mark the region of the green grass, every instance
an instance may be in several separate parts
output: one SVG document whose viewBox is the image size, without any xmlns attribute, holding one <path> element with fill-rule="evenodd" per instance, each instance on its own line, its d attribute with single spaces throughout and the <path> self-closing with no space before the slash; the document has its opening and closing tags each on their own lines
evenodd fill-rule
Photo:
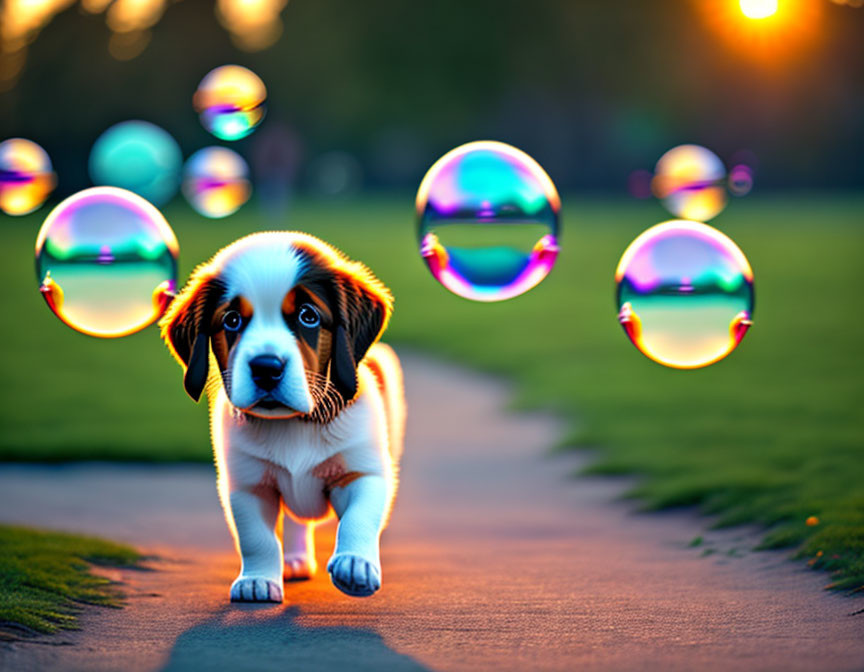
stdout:
<svg viewBox="0 0 864 672">
<path fill-rule="evenodd" d="M 133 549 L 99 539 L 0 525 L 0 639 L 14 639 L 24 635 L 55 632 L 59 629 L 77 629 L 77 616 L 83 604 L 120 606 L 120 593 L 109 581 L 90 572 L 88 563 L 106 565 L 130 565 L 138 561 L 139 556 Z"/>
<path fill-rule="evenodd" d="M 167 212 L 182 245 L 182 272 L 243 233 L 264 228 L 299 228 L 321 236 L 369 264 L 394 290 L 398 305 L 387 340 L 421 347 L 457 361 L 506 375 L 517 384 L 518 406 L 554 408 L 571 420 L 567 445 L 598 449 L 599 460 L 591 470 L 600 473 L 638 473 L 645 477 L 635 492 L 647 507 L 699 506 L 722 524 L 755 523 L 765 527 L 765 547 L 796 547 L 817 566 L 835 571 L 834 585 L 848 590 L 864 585 L 864 370 L 862 363 L 861 259 L 864 252 L 864 199 L 849 197 L 748 198 L 734 201 L 713 223 L 733 237 L 749 257 L 756 276 L 755 325 L 736 352 L 715 366 L 695 371 L 669 370 L 648 360 L 631 346 L 616 320 L 612 276 L 620 253 L 641 230 L 668 217 L 651 202 L 618 203 L 566 197 L 561 259 L 549 279 L 524 296 L 498 304 L 476 304 L 451 295 L 434 282 L 416 252 L 411 198 L 298 206 L 286 221 L 267 226 L 253 208 L 223 222 L 203 221 L 178 204 Z M 32 265 L 32 243 L 42 216 L 3 221 L 4 264 L 0 273 L 5 299 L 0 458 L 34 460 L 94 458 L 137 460 L 209 460 L 205 408 L 189 401 L 182 390 L 180 370 L 160 343 L 154 328 L 126 339 L 100 341 L 72 332 L 49 313 L 37 291 Z M 818 516 L 819 525 L 806 526 L 808 516 Z"/>
</svg>

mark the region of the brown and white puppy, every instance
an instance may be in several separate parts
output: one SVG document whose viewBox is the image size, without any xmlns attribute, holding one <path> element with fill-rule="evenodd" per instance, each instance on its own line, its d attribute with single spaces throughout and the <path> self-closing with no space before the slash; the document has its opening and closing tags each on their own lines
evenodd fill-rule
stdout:
<svg viewBox="0 0 864 672">
<path fill-rule="evenodd" d="M 309 578 L 316 569 L 313 536 L 315 524 L 335 513 L 339 519 L 336 547 L 327 567 L 334 585 L 351 596 L 369 596 L 381 587 L 381 572 L 378 543 L 396 492 L 398 463 L 402 448 L 405 413 L 401 370 L 395 352 L 377 341 L 388 323 L 393 301 L 388 289 L 367 269 L 311 235 L 295 232 L 256 233 L 232 243 L 196 269 L 159 323 L 164 340 L 185 370 L 184 388 L 196 402 L 206 389 L 210 403 L 211 429 L 222 505 L 243 563 L 230 591 L 232 601 L 282 601 L 284 579 Z M 278 533 L 283 527 L 284 547 Z"/>
</svg>

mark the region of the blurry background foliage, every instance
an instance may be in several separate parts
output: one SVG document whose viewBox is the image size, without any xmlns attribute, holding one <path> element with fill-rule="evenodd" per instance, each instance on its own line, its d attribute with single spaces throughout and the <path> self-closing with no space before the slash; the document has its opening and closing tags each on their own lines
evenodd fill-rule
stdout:
<svg viewBox="0 0 864 672">
<path fill-rule="evenodd" d="M 339 170 L 368 189 L 413 189 L 434 159 L 457 144 L 477 138 L 497 138 L 525 149 L 547 169 L 560 190 L 623 191 L 630 171 L 649 167 L 671 145 L 689 141 L 706 145 L 726 159 L 738 149 L 752 150 L 761 160 L 757 173 L 759 189 L 834 189 L 858 187 L 864 182 L 862 110 L 864 106 L 864 12 L 849 0 L 782 0 L 779 16 L 761 22 L 745 21 L 734 0 L 531 0 L 436 0 L 429 2 L 394 0 L 203 0 L 6 0 L 2 12 L 0 72 L 0 128 L 3 136 L 29 137 L 46 147 L 60 175 L 59 196 L 87 186 L 86 160 L 91 144 L 108 125 L 138 117 L 162 125 L 178 139 L 186 155 L 212 141 L 193 113 L 190 98 L 199 80 L 214 66 L 235 61 L 256 71 L 270 88 L 269 117 L 293 128 L 302 146 L 301 187 L 320 182 L 320 157 L 338 158 Z M 245 154 L 255 136 L 236 144 Z"/>
</svg>

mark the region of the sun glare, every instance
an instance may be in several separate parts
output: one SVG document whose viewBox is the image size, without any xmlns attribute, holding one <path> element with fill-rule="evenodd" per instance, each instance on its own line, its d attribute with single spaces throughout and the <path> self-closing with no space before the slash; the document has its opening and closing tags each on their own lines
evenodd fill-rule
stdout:
<svg viewBox="0 0 864 672">
<path fill-rule="evenodd" d="M 823 0 L 728 0 L 713 2 L 702 0 L 691 0 L 691 5 L 705 22 L 706 26 L 725 42 L 727 47 L 749 63 L 773 69 L 778 72 L 782 69 L 791 76 L 796 62 L 800 63 L 812 57 L 813 51 L 826 36 L 823 30 L 823 15 L 830 3 Z"/>
<path fill-rule="evenodd" d="M 742 12 L 747 18 L 754 20 L 759 20 L 767 18 L 774 15 L 778 9 L 778 0 L 739 0 L 739 5 Z"/>
</svg>

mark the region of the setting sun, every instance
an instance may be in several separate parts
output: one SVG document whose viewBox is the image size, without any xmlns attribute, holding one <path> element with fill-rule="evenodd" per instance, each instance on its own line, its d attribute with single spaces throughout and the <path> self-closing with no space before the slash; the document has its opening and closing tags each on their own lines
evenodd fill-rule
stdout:
<svg viewBox="0 0 864 672">
<path fill-rule="evenodd" d="M 739 0 L 739 5 L 742 12 L 748 19 L 759 20 L 767 18 L 775 14 L 778 8 L 778 0 Z"/>
</svg>

